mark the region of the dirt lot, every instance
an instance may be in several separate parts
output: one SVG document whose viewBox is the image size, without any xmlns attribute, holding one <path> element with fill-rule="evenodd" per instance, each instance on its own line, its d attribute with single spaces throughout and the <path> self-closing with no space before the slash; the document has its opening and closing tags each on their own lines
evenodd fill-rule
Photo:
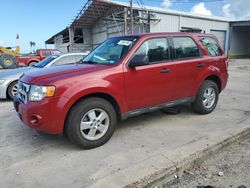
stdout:
<svg viewBox="0 0 250 188">
<path fill-rule="evenodd" d="M 229 146 L 230 147 L 225 148 L 217 155 L 212 156 L 212 157 L 196 168 L 186 170 L 182 176 L 175 179 L 167 183 L 162 187 L 167 188 L 176 188 L 183 187 L 181 188 L 200 187 L 206 187 L 210 186 L 210 188 L 220 187 L 223 188 L 223 187 L 227 188 L 232 187 L 236 188 L 238 187 L 242 188 L 246 187 L 250 187 L 250 137 L 243 141 L 234 144 Z"/>
<path fill-rule="evenodd" d="M 100 187 L 105 188 L 122 187 L 145 177 L 151 177 L 151 175 L 171 167 L 196 153 L 216 144 L 221 141 L 239 133 L 250 127 L 250 61 L 244 61 L 235 61 L 230 64 L 230 79 L 226 90 L 221 93 L 218 105 L 216 109 L 213 113 L 204 116 L 195 114 L 191 110 L 189 105 L 185 105 L 181 107 L 181 113 L 177 115 L 167 115 L 161 112 L 156 112 L 149 114 L 126 120 L 117 127 L 114 135 L 108 143 L 101 147 L 91 150 L 82 150 L 72 145 L 63 136 L 54 136 L 42 134 L 36 132 L 23 125 L 14 112 L 13 106 L 10 101 L 0 101 L 0 187 L 8 188 L 17 187 Z"/>
</svg>

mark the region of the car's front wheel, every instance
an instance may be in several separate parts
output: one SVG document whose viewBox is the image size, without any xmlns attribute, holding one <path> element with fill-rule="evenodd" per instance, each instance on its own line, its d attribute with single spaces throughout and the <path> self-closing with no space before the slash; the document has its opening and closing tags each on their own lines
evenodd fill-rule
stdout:
<svg viewBox="0 0 250 188">
<path fill-rule="evenodd" d="M 12 82 L 9 86 L 7 90 L 9 98 L 12 99 L 13 99 L 13 97 L 17 95 L 18 91 L 18 81 L 13 81 L 15 82 Z"/>
<path fill-rule="evenodd" d="M 106 143 L 110 139 L 113 134 L 115 127 L 117 123 L 117 118 L 115 110 L 109 102 L 104 99 L 95 97 L 92 97 L 81 100 L 74 105 L 70 111 L 67 117 L 66 122 L 65 129 L 67 136 L 71 142 L 85 149 L 89 149 L 97 147 L 102 145 Z"/>
<path fill-rule="evenodd" d="M 209 80 L 205 80 L 202 84 L 198 92 L 195 100 L 192 104 L 192 106 L 195 112 L 202 114 L 207 114 L 212 112 L 215 108 L 217 104 L 219 96 L 219 90 L 217 84 L 214 82 Z"/>
</svg>

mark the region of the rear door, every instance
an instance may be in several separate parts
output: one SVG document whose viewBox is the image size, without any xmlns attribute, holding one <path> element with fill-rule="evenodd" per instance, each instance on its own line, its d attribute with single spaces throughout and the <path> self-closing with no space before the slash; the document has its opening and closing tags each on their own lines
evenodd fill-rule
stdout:
<svg viewBox="0 0 250 188">
<path fill-rule="evenodd" d="M 170 100 L 172 89 L 173 80 L 172 79 L 172 67 L 173 65 L 170 61 L 170 49 L 168 43 L 167 37 L 162 37 L 160 38 L 152 38 L 145 41 L 142 44 L 137 50 L 134 55 L 141 55 L 148 56 L 149 60 L 149 65 L 141 66 L 133 68 L 126 67 L 124 72 L 125 76 L 125 82 L 127 107 L 129 111 L 142 108 L 151 106 L 163 103 Z"/>
<path fill-rule="evenodd" d="M 173 62 L 175 62 L 175 65 L 172 74 L 174 82 L 173 87 L 172 94 L 171 98 L 174 100 L 182 99 L 190 97 L 193 97 L 193 92 L 195 85 L 196 80 L 200 71 L 205 68 L 206 65 L 203 63 L 202 58 L 201 52 L 193 38 L 189 36 L 173 36 L 171 42 L 172 40 L 171 46 L 172 44 L 173 54 Z"/>
</svg>

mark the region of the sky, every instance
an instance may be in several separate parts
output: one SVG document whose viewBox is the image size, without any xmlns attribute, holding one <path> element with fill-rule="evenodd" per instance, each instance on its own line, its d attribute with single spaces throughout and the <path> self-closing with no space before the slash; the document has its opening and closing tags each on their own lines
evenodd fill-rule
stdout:
<svg viewBox="0 0 250 188">
<path fill-rule="evenodd" d="M 26 53 L 31 52 L 30 41 L 34 41 L 36 44 L 35 49 L 41 48 L 45 47 L 44 41 L 48 39 L 55 34 L 67 27 L 80 9 L 85 4 L 86 0 L 8 0 L 0 0 L 0 18 L 1 16 L 0 25 L 0 46 L 15 46 L 20 45 L 22 53 Z M 154 6 L 169 9 L 191 12 L 197 14 L 221 16 L 236 20 L 243 20 L 250 19 L 250 0 L 133 0 L 133 3 L 142 2 L 146 5 Z M 117 0 L 119 1 L 128 2 L 128 0 Z M 15 39 L 18 33 L 19 39 Z"/>
</svg>

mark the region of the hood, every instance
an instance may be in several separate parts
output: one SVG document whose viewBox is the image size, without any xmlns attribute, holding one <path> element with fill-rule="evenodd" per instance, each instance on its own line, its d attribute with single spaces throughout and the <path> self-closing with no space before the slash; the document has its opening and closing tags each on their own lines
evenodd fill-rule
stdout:
<svg viewBox="0 0 250 188">
<path fill-rule="evenodd" d="M 104 65 L 83 64 L 67 64 L 69 65 L 64 65 L 48 67 L 41 69 L 34 69 L 24 74 L 21 78 L 22 81 L 26 83 L 33 84 L 46 84 L 63 79 L 85 75 L 89 73 L 93 74 L 105 69 L 109 68 L 112 66 Z"/>
<path fill-rule="evenodd" d="M 22 68 L 10 69 L 3 71 L 0 72 L 0 79 L 8 80 L 11 79 L 9 80 L 14 80 L 18 79 L 21 75 L 27 71 L 34 69 L 33 67 L 24 67 Z"/>
</svg>

